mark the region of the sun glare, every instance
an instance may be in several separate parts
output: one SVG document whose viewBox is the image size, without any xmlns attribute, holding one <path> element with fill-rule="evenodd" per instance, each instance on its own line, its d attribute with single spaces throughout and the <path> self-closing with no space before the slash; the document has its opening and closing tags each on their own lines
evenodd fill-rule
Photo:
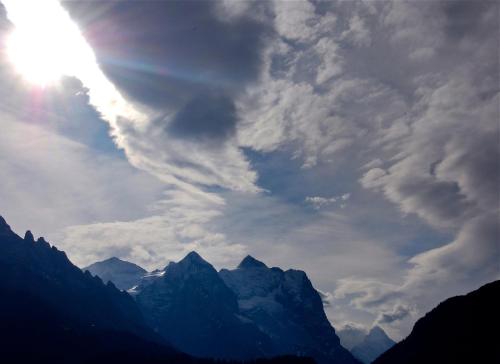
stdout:
<svg viewBox="0 0 500 364">
<path fill-rule="evenodd" d="M 118 90 L 106 77 L 99 67 L 93 50 L 89 45 L 77 26 L 59 2 L 55 0 L 1 0 L 7 11 L 7 16 L 14 26 L 7 42 L 7 50 L 10 61 L 17 72 L 28 82 L 39 87 L 47 87 L 53 85 L 63 76 L 73 76 L 81 80 L 84 85 L 89 89 L 90 104 L 115 128 L 118 119 L 127 119 L 139 123 L 143 123 L 148 119 L 148 115 L 144 113 L 135 105 L 125 100 Z"/>
<path fill-rule="evenodd" d="M 6 0 L 9 18 L 13 20 L 15 26 L 7 41 L 7 51 L 9 58 L 17 72 L 28 82 L 44 87 L 56 82 L 64 75 L 72 76 L 77 74 L 82 67 L 81 61 L 88 59 L 83 54 L 78 39 L 81 35 L 77 27 L 56 1 L 18 1 L 10 2 Z"/>
</svg>

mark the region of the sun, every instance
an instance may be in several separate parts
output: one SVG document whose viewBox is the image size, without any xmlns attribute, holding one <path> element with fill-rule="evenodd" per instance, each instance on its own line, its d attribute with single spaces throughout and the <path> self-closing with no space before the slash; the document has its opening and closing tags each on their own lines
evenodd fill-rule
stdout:
<svg viewBox="0 0 500 364">
<path fill-rule="evenodd" d="M 8 55 L 10 60 L 20 75 L 31 83 L 42 86 L 47 86 L 59 80 L 65 74 L 64 67 L 64 53 L 58 45 L 54 44 L 54 40 L 47 41 L 47 38 L 26 32 L 18 31 L 14 31 L 8 39 L 7 48 Z"/>
<path fill-rule="evenodd" d="M 73 76 L 82 68 L 82 60 L 86 59 L 82 54 L 82 50 L 79 46 L 80 42 L 76 41 L 76 37 L 81 36 L 77 27 L 62 10 L 56 1 L 21 1 L 7 8 L 12 12 L 9 17 L 18 17 L 13 30 L 7 40 L 7 54 L 16 71 L 28 82 L 37 86 L 46 87 L 57 82 L 64 75 Z M 29 4 L 29 12 L 19 8 Z"/>
</svg>

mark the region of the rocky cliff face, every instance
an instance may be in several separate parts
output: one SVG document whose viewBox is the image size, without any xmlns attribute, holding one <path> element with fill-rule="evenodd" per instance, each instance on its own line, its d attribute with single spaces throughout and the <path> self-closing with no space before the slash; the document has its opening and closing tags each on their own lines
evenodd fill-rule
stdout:
<svg viewBox="0 0 500 364">
<path fill-rule="evenodd" d="M 236 269 L 217 271 L 197 254 L 193 252 L 177 263 L 171 263 L 162 271 L 157 271 L 144 277 L 141 284 L 131 292 L 136 299 L 150 326 L 178 348 L 194 355 L 240 359 L 289 354 L 314 357 L 319 363 L 359 363 L 349 352 L 342 347 L 323 310 L 321 299 L 304 272 L 295 270 L 284 271 L 279 268 L 269 268 L 263 263 L 248 255 Z"/>
<path fill-rule="evenodd" d="M 292 353 L 314 357 L 320 363 L 353 363 L 357 362 L 348 351 L 342 347 L 334 329 L 329 322 L 324 312 L 320 295 L 314 288 L 306 275 L 303 271 L 293 270 L 284 271 L 279 268 L 269 268 L 263 263 L 258 261 L 249 255 L 240 264 L 236 270 L 221 270 L 220 275 L 224 281 L 237 295 L 239 308 L 242 314 L 253 322 L 267 335 L 272 339 L 273 350 L 278 353 Z"/>
<path fill-rule="evenodd" d="M 248 319 L 240 315 L 237 298 L 234 292 L 227 286 L 213 267 L 193 251 L 178 263 L 170 263 L 165 269 L 163 274 L 158 274 L 155 279 L 151 278 L 137 288 L 136 299 L 150 326 L 157 332 L 178 348 L 194 355 L 208 357 L 245 359 L 272 355 L 270 339 L 264 334 Z"/>
</svg>

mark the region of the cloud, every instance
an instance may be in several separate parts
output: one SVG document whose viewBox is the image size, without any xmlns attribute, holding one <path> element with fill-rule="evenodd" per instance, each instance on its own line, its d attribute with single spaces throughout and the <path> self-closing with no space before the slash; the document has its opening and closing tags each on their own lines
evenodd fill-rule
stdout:
<svg viewBox="0 0 500 364">
<path fill-rule="evenodd" d="M 499 154 L 498 145 L 498 61 L 495 37 L 500 31 L 492 13 L 499 9 L 497 4 L 485 3 L 468 13 L 471 2 L 455 7 L 444 2 L 430 2 L 421 7 L 409 2 L 398 1 L 374 4 L 330 2 L 319 10 L 313 3 L 277 4 L 275 26 L 280 39 L 270 44 L 264 54 L 264 66 L 260 82 L 249 87 L 236 103 L 242 120 L 237 129 L 238 140 L 246 147 L 265 153 L 292 149 L 293 158 L 301 161 L 304 168 L 319 166 L 330 168 L 344 158 L 350 158 L 353 167 L 365 169 L 357 179 L 365 189 L 380 194 L 400 210 L 404 218 L 417 217 L 439 232 L 453 236 L 449 241 L 425 248 L 407 261 L 407 268 L 400 270 L 402 281 L 388 283 L 352 278 L 353 285 L 341 284 L 342 290 L 362 293 L 352 298 L 353 307 L 373 313 L 391 312 L 395 306 L 416 302 L 415 312 L 396 323 L 408 327 L 414 318 L 448 295 L 455 294 L 497 277 L 498 237 L 493 228 L 493 216 L 498 217 Z M 435 274 L 439 276 L 440 288 L 426 292 L 417 287 Z M 324 195 L 309 195 L 309 202 L 321 206 L 334 202 Z M 476 247 L 477 254 L 466 253 Z M 481 228 L 491 233 L 480 234 Z M 459 258 L 459 253 L 472 259 Z"/>
<path fill-rule="evenodd" d="M 341 38 L 350 42 L 357 46 L 369 46 L 371 43 L 371 39 L 369 30 L 366 26 L 364 20 L 357 14 L 349 19 L 349 28 L 341 34 Z"/>
<path fill-rule="evenodd" d="M 325 292 L 318 290 L 317 290 L 320 296 L 324 307 L 326 307 L 331 306 L 333 297 L 331 293 L 329 292 Z"/>
<path fill-rule="evenodd" d="M 373 168 L 377 168 L 382 166 L 383 164 L 383 162 L 379 157 L 368 162 L 361 167 L 362 170 L 370 170 Z"/>
<path fill-rule="evenodd" d="M 51 239 L 57 230 L 73 224 L 114 219 L 135 219 L 148 211 L 148 206 L 160 197 L 164 186 L 153 177 L 132 167 L 121 158 L 115 155 L 107 155 L 45 129 L 41 126 L 30 125 L 0 111 L 2 130 L 0 137 L 0 169 L 4 177 L 0 194 L 0 211 L 19 234 L 30 228 L 35 233 Z"/>
<path fill-rule="evenodd" d="M 392 324 L 393 322 L 401 320 L 411 314 L 411 309 L 402 305 L 397 305 L 389 312 L 381 312 L 376 320 L 377 325 L 378 324 Z"/>
<path fill-rule="evenodd" d="M 394 28 L 393 42 L 411 42 L 414 46 L 429 47 L 424 35 L 432 29 L 437 36 L 430 37 L 436 57 L 448 58 L 444 52 L 450 43 L 459 40 L 468 53 L 466 62 L 457 62 L 447 72 L 447 77 L 417 74 L 413 76 L 416 83 L 418 96 L 410 111 L 409 132 L 401 135 L 397 143 L 382 141 L 380 145 L 384 148 L 388 167 L 383 169 L 381 163 L 371 164 L 359 181 L 365 188 L 381 192 L 405 214 L 415 214 L 435 228 L 451 232 L 454 236 L 451 242 L 416 255 L 409 260 L 410 267 L 402 284 L 374 291 L 369 281 L 357 284 L 353 280 L 340 286 L 340 294 L 349 292 L 355 296 L 351 302 L 359 308 L 380 310 L 379 323 L 404 327 L 400 321 L 421 315 L 445 298 L 471 290 L 484 283 L 498 278 L 500 267 L 498 216 L 499 155 L 498 92 L 493 83 L 497 77 L 498 63 L 485 61 L 495 52 L 494 37 L 483 38 L 487 28 L 493 34 L 498 34 L 498 26 L 483 7 L 465 16 L 459 23 L 468 30 L 450 31 L 449 25 L 455 21 L 442 3 L 430 3 L 419 10 L 410 3 L 400 2 L 393 5 L 386 19 Z M 434 23 L 428 24 L 425 17 L 430 7 L 437 11 Z M 402 23 L 411 16 L 411 21 Z M 414 305 L 410 311 L 408 304 Z M 479 33 L 483 36 L 479 42 Z"/>
<path fill-rule="evenodd" d="M 333 294 L 347 314 L 350 309 L 370 314 L 362 319 L 375 321 L 381 313 L 394 318 L 401 308 L 415 302 L 415 310 L 398 320 L 380 319 L 400 336 L 412 321 L 446 294 L 453 294 L 492 278 L 496 267 L 488 257 L 498 257 L 492 216 L 497 216 L 498 157 L 498 116 L 496 45 L 494 37 L 485 35 L 499 33 L 487 5 L 469 13 L 440 2 L 427 3 L 421 7 L 409 2 L 390 2 L 379 4 L 330 2 L 321 8 L 312 2 L 277 2 L 254 17 L 249 16 L 252 7 L 222 7 L 212 14 L 211 5 L 204 4 L 200 10 L 214 33 L 196 37 L 196 32 L 188 27 L 179 34 L 176 20 L 166 26 L 186 41 L 193 40 L 192 49 L 171 45 L 169 34 L 156 60 L 147 51 L 139 52 L 141 36 L 133 33 L 123 35 L 140 60 L 116 47 L 109 50 L 93 41 L 106 73 L 130 96 L 164 113 L 142 128 L 121 128 L 119 132 L 131 161 L 168 183 L 203 190 L 208 187 L 220 187 L 243 193 L 261 191 L 257 172 L 241 147 L 266 154 L 285 150 L 306 169 L 331 168 L 347 158 L 352 164 L 338 173 L 354 176 L 366 190 L 379 193 L 401 211 L 404 219 L 420 218 L 436 230 L 454 236 L 450 241 L 413 250 L 404 266 L 378 243 L 373 249 L 391 262 L 392 275 L 402 277 L 392 280 L 389 273 L 374 279 L 346 266 L 355 246 L 373 254 L 366 244 L 336 245 L 338 251 L 325 257 L 339 264 L 334 276 L 342 278 Z M 248 60 L 236 60 L 223 49 L 220 63 L 209 56 L 207 62 L 201 63 L 205 51 L 201 44 L 215 39 L 233 52 L 238 47 L 217 32 L 247 27 L 255 31 Z M 318 240 L 331 241 L 333 236 L 343 241 L 354 238 L 352 231 L 341 237 L 319 224 L 299 224 L 301 230 L 285 235 L 298 244 L 289 249 L 288 260 L 304 253 L 297 242 L 315 241 L 315 255 L 331 246 L 318 244 Z M 320 208 L 340 199 L 330 192 L 305 196 L 306 201 Z M 158 76 L 158 58 L 171 65 L 188 56 L 190 60 L 182 70 L 173 67 L 170 74 Z M 125 7 L 113 26 L 123 29 L 132 7 Z M 272 248 L 247 238 L 244 244 L 271 255 Z M 162 12 L 158 11 L 157 19 L 145 25 L 145 34 L 156 32 Z M 248 62 L 248 71 L 221 70 L 241 61 Z M 154 5 L 171 7 L 188 17 L 187 25 L 194 15 L 178 5 Z M 441 283 L 435 290 L 422 291 L 428 278 Z M 234 230 L 225 225 L 221 229 L 227 239 L 232 240 Z M 232 195 L 211 193 L 212 197 L 240 201 Z M 458 259 L 474 247 L 479 249 L 470 259 Z M 259 221 L 261 229 L 273 235 L 278 233 Z M 196 69 L 207 69 L 202 77 L 190 78 L 185 75 L 198 75 Z M 454 285 L 454 272 L 461 272 L 462 281 Z M 227 213 L 228 207 L 207 206 L 211 209 Z M 127 65 L 113 63 L 113 59 L 131 60 Z M 232 15 L 224 21 L 216 17 L 225 12 Z M 311 267 L 312 275 L 321 276 L 320 269 Z M 137 68 L 137 64 L 146 64 L 149 71 Z M 93 19 L 87 29 L 92 29 L 97 22 Z M 276 33 L 265 33 L 271 25 Z M 210 140 L 220 140 L 215 148 Z"/>
<path fill-rule="evenodd" d="M 224 95 L 202 94 L 189 101 L 176 115 L 168 126 L 168 132 L 176 136 L 197 138 L 201 139 L 208 138 L 225 139 L 234 134 L 237 121 L 236 109 L 232 99 Z"/>
<path fill-rule="evenodd" d="M 123 115 L 112 128 L 117 145 L 125 151 L 128 159 L 133 165 L 154 175 L 170 186 L 217 203 L 224 203 L 215 194 L 206 192 L 210 187 L 252 192 L 261 191 L 255 184 L 257 177 L 239 147 L 235 132 L 239 118 L 234 105 L 234 97 L 243 91 L 245 85 L 257 79 L 261 66 L 261 50 L 273 31 L 265 20 L 266 12 L 264 4 L 259 5 L 263 19 L 214 2 L 192 3 L 171 1 L 162 2 L 99 4 L 98 9 L 85 3 L 65 2 L 65 6 L 73 18 L 81 27 L 104 73 L 144 116 L 140 121 L 133 115 Z M 233 17 L 221 18 L 223 11 L 234 11 Z"/>
<path fill-rule="evenodd" d="M 115 256 L 134 262 L 150 270 L 164 267 L 168 261 L 176 261 L 181 259 L 189 252 L 195 250 L 212 263 L 220 267 L 240 259 L 247 253 L 244 245 L 229 242 L 223 234 L 209 228 L 209 223 L 219 212 L 214 210 L 199 209 L 198 213 L 191 209 L 187 209 L 185 205 L 177 206 L 170 201 L 168 213 L 156 215 L 131 221 L 126 221 L 69 226 L 60 232 L 57 245 L 68 253 L 75 263 L 82 267 L 96 261 Z"/>
<path fill-rule="evenodd" d="M 312 2 L 307 1 L 297 2 L 277 1 L 273 3 L 276 16 L 275 25 L 279 34 L 288 39 L 300 41 L 307 41 L 318 36 L 318 32 L 325 24 L 325 18 L 315 14 L 315 7 Z M 335 22 L 335 18 L 333 17 L 327 19 L 330 24 Z"/>
<path fill-rule="evenodd" d="M 122 90 L 128 95 L 141 102 L 159 109 L 177 107 L 188 102 L 199 94 L 215 91 L 239 92 L 241 84 L 253 80 L 258 74 L 260 66 L 260 50 L 270 29 L 265 23 L 240 12 L 238 17 L 220 19 L 217 2 L 194 3 L 179 1 L 168 2 L 122 3 L 91 5 L 83 3 L 66 2 L 65 6 L 73 17 L 85 31 L 89 42 L 95 51 L 99 62 L 107 76 Z"/>
<path fill-rule="evenodd" d="M 115 254 L 152 268 L 181 257 L 187 250 L 196 249 L 220 267 L 236 263 L 246 252 L 267 258 L 270 264 L 305 269 L 317 287 L 331 293 L 326 310 L 334 324 L 355 321 L 367 327 L 379 321 L 393 337 L 403 337 L 418 317 L 448 296 L 464 292 L 498 276 L 498 189 L 499 183 L 498 108 L 498 4 L 493 2 L 469 3 L 388 1 L 384 2 L 169 2 L 94 4 L 64 3 L 94 49 L 106 86 L 103 100 L 95 98 L 101 88 L 74 79 L 52 94 L 57 116 L 51 131 L 60 135 L 52 146 L 66 152 L 70 162 L 61 164 L 69 175 L 48 166 L 46 151 L 57 152 L 42 143 L 32 142 L 45 158 L 39 161 L 29 151 L 34 171 L 24 172 L 24 150 L 9 144 L 9 164 L 18 160 L 11 183 L 27 189 L 18 176 L 33 176 L 37 180 L 52 179 L 36 169 L 38 163 L 68 185 L 54 183 L 59 191 L 67 188 L 71 208 L 60 208 L 72 219 L 62 219 L 57 240 L 80 265 Z M 130 191 L 130 170 L 111 157 L 119 182 L 112 180 L 96 161 L 94 135 L 78 136 L 87 117 L 93 122 L 107 120 L 110 133 L 131 164 L 161 180 L 161 188 L 140 173 L 137 191 Z M 2 89 L 4 111 L 19 116 L 18 103 L 26 94 L 13 77 L 4 79 L 16 87 Z M 83 214 L 71 196 L 100 205 L 111 200 L 121 211 L 101 207 Z M 37 194 L 34 212 L 48 220 L 40 206 L 51 204 Z M 132 204 L 112 201 L 118 196 L 131 196 Z M 97 194 L 91 197 L 78 181 L 87 178 L 85 185 Z M 348 201 L 344 209 L 322 208 Z M 161 197 L 149 195 L 149 183 L 152 191 L 165 190 Z M 143 202 L 153 209 L 146 211 L 134 207 Z M 118 185 L 115 190 L 107 187 L 109 179 Z M 316 212 L 304 205 L 304 201 L 318 207 Z M 118 100 L 119 108 L 109 108 L 112 100 Z M 108 130 L 96 128 L 99 138 Z M 69 104 L 71 110 L 58 110 Z"/>
<path fill-rule="evenodd" d="M 305 202 L 311 204 L 315 209 L 319 209 L 330 204 L 336 203 L 337 199 L 336 197 L 327 198 L 318 196 L 309 196 L 305 198 Z"/>
<path fill-rule="evenodd" d="M 329 198 L 318 196 L 307 196 L 304 201 L 308 204 L 312 205 L 314 209 L 318 210 L 329 205 L 335 204 L 336 202 L 340 202 L 340 207 L 344 208 L 346 206 L 345 203 L 350 197 L 352 195 L 349 193 L 342 194 L 344 195 Z"/>
</svg>

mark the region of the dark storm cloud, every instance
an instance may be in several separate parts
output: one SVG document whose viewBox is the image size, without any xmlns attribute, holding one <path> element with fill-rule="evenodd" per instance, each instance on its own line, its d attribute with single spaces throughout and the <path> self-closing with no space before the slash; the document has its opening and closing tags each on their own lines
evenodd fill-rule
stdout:
<svg viewBox="0 0 500 364">
<path fill-rule="evenodd" d="M 169 132 L 181 137 L 218 139 L 226 137 L 235 132 L 235 125 L 237 121 L 236 109 L 231 98 L 227 96 L 213 93 L 207 93 L 196 96 L 185 105 L 177 114 L 168 127 Z"/>
<path fill-rule="evenodd" d="M 236 121 L 233 103 L 228 94 L 235 95 L 258 76 L 261 62 L 261 53 L 266 34 L 270 34 L 270 27 L 262 22 L 243 16 L 232 19 L 221 19 L 217 12 L 216 3 L 207 1 L 140 1 L 132 2 L 96 3 L 69 2 L 65 4 L 71 14 L 82 27 L 86 37 L 91 44 L 105 73 L 119 88 L 134 99 L 160 110 L 179 111 L 167 130 L 183 136 L 225 137 L 232 133 Z"/>
</svg>

